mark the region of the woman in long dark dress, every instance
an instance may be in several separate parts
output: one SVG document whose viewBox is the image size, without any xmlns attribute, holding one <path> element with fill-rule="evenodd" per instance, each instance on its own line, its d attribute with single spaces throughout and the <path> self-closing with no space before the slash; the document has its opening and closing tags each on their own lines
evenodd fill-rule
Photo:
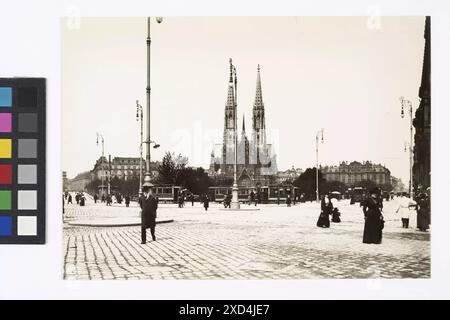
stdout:
<svg viewBox="0 0 450 320">
<path fill-rule="evenodd" d="M 371 192 L 370 197 L 364 201 L 363 210 L 365 218 L 365 221 L 363 237 L 363 243 L 372 244 L 381 244 L 382 238 L 382 230 L 384 226 L 384 222 L 383 217 L 381 211 L 381 206 L 375 190 Z"/>
<path fill-rule="evenodd" d="M 332 215 L 332 222 L 336 223 L 340 223 L 341 222 L 339 209 L 336 206 L 333 210 Z"/>
<path fill-rule="evenodd" d="M 85 199 L 84 195 L 81 195 L 80 197 L 80 201 L 79 202 L 80 206 L 85 206 Z"/>
<path fill-rule="evenodd" d="M 328 228 L 330 227 L 330 221 L 329 217 L 332 212 L 333 206 L 328 196 L 322 196 L 321 199 L 321 212 L 319 218 L 317 222 L 317 227 Z"/>
<path fill-rule="evenodd" d="M 429 228 L 430 220 L 430 205 L 429 200 L 426 194 L 422 193 L 421 193 L 418 200 L 417 201 L 418 208 L 417 213 L 417 228 L 421 231 L 425 232 Z"/>
</svg>

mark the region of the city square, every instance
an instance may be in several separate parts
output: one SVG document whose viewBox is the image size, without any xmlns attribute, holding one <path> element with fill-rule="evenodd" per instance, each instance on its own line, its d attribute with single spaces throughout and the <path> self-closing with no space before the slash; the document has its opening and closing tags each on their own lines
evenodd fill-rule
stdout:
<svg viewBox="0 0 450 320">
<path fill-rule="evenodd" d="M 63 196 L 64 214 L 64 278 L 70 280 L 201 279 L 379 279 L 430 278 L 431 190 L 430 148 L 431 130 L 429 17 L 384 17 L 378 26 L 369 24 L 364 17 L 343 17 L 170 18 L 167 24 L 162 17 L 132 18 L 86 18 L 81 19 L 80 33 L 64 28 L 65 47 L 64 137 Z M 129 41 L 129 47 L 117 45 L 118 34 Z M 123 69 L 114 67 L 125 56 L 129 58 Z M 266 28 L 271 41 L 261 38 L 259 30 Z M 128 80 L 119 84 L 114 79 L 124 77 Z M 110 48 L 108 58 L 101 53 Z M 185 42 L 188 37 L 195 46 Z"/>
<path fill-rule="evenodd" d="M 401 228 L 400 218 L 394 211 L 398 199 L 384 202 L 384 216 L 386 221 L 382 245 L 369 245 L 361 243 L 364 224 L 364 217 L 359 204 L 350 205 L 348 200 L 339 201 L 338 205 L 342 214 L 342 223 L 333 223 L 329 229 L 316 228 L 316 222 L 320 209 L 316 202 L 301 203 L 287 208 L 285 204 L 271 204 L 254 206 L 242 205 L 242 211 L 225 210 L 221 204 L 214 204 L 206 212 L 199 202 L 187 203 L 183 209 L 173 204 L 160 204 L 157 220 L 174 222 L 157 223 L 156 230 L 157 241 L 140 244 L 140 227 L 133 223 L 140 223 L 139 210 L 136 203 L 132 203 L 129 208 L 116 204 L 108 208 L 103 204 L 95 204 L 89 198 L 86 206 L 66 205 L 64 219 L 64 278 L 68 280 L 133 279 L 235 280 L 240 279 L 366 279 L 430 278 L 430 233 L 416 231 L 415 222 L 406 230 Z M 99 225 L 109 219 L 115 222 L 122 220 L 131 226 L 115 226 Z M 76 226 L 81 220 L 86 226 Z"/>
</svg>

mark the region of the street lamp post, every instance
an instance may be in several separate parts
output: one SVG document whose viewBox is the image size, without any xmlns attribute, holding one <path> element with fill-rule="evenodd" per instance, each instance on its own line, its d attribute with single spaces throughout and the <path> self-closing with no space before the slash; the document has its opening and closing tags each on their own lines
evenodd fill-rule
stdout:
<svg viewBox="0 0 450 320">
<path fill-rule="evenodd" d="M 323 128 L 317 132 L 316 135 L 316 201 L 319 202 L 319 174 L 318 176 L 319 168 L 318 153 L 319 147 L 318 149 L 319 143 L 319 136 L 321 136 L 321 142 L 323 143 L 324 140 L 323 135 L 324 130 Z"/>
<path fill-rule="evenodd" d="M 142 146 L 143 142 L 143 107 L 140 105 L 138 100 L 136 100 L 136 106 L 137 110 L 136 115 L 136 120 L 141 122 L 140 123 L 140 148 L 139 146 L 140 151 L 139 170 L 139 196 L 143 195 L 142 194 L 142 175 L 143 171 L 142 168 L 143 150 Z"/>
<path fill-rule="evenodd" d="M 111 194 L 111 155 L 109 155 L 108 164 L 108 175 L 107 173 L 108 183 L 107 187 L 108 194 Z"/>
<path fill-rule="evenodd" d="M 102 134 L 97 133 L 97 138 L 96 143 L 98 147 L 99 142 L 99 138 L 101 138 L 102 149 L 101 162 L 101 190 L 102 196 L 104 193 L 104 138 Z"/>
<path fill-rule="evenodd" d="M 149 16 L 147 19 L 147 36 L 146 40 L 147 48 L 147 75 L 146 98 L 146 111 L 147 115 L 146 119 L 147 131 L 147 137 L 145 143 L 147 144 L 146 155 L 146 170 L 144 180 L 144 184 L 151 185 L 150 160 L 151 162 L 151 150 L 150 143 L 151 145 L 150 132 L 150 100 L 151 93 L 150 80 L 150 47 L 151 43 L 150 30 L 151 20 Z M 158 23 L 162 23 L 162 18 L 157 16 L 156 20 Z"/>
<path fill-rule="evenodd" d="M 140 146 L 141 153 L 142 153 L 143 145 L 144 144 L 150 145 L 153 144 L 153 149 L 156 149 L 160 147 L 160 144 L 156 143 L 156 142 L 151 140 L 150 142 L 146 141 L 141 141 Z M 141 185 L 140 190 L 142 193 L 142 187 Z M 144 178 L 144 182 L 145 184 L 145 180 Z M 141 172 L 143 171 L 141 170 L 140 170 Z"/>
<path fill-rule="evenodd" d="M 405 116 L 405 113 L 404 108 L 407 107 L 409 112 L 410 118 L 410 132 L 409 153 L 409 164 L 410 168 L 409 173 L 409 192 L 411 200 L 413 197 L 413 108 L 412 103 L 411 101 L 406 99 L 402 96 L 401 98 L 400 96 L 401 107 L 402 105 L 401 112 L 401 116 L 402 120 Z"/>
<path fill-rule="evenodd" d="M 233 209 L 240 209 L 240 205 L 238 195 L 239 197 L 239 190 L 237 182 L 237 158 L 238 160 L 237 151 L 237 74 L 236 69 L 234 65 L 232 65 L 233 74 L 234 80 L 234 122 L 234 149 L 234 169 L 232 193 L 232 200 L 230 206 Z M 229 63 L 232 64 L 231 58 Z"/>
</svg>

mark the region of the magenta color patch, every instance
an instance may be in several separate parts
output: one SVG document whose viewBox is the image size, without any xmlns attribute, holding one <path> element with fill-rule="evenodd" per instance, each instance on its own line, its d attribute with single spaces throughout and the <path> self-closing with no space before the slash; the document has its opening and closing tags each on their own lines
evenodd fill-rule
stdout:
<svg viewBox="0 0 450 320">
<path fill-rule="evenodd" d="M 0 132 L 11 132 L 11 113 L 0 113 Z"/>
</svg>

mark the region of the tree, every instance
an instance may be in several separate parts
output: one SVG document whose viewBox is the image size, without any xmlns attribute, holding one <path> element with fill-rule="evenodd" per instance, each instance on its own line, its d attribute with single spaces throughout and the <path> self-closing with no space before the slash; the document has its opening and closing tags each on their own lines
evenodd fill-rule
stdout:
<svg viewBox="0 0 450 320">
<path fill-rule="evenodd" d="M 174 153 L 168 152 L 167 151 L 162 160 L 161 164 L 158 168 L 158 172 L 157 183 L 164 184 L 178 185 L 181 184 L 180 179 L 184 172 L 185 171 L 188 160 L 186 157 L 182 157 L 180 153 L 177 157 Z"/>
<path fill-rule="evenodd" d="M 183 186 L 195 194 L 203 194 L 208 192 L 208 188 L 212 185 L 212 182 L 208 175 L 202 167 L 196 169 L 189 167 L 184 170 L 180 179 Z"/>
<path fill-rule="evenodd" d="M 94 194 L 99 193 L 99 186 L 101 186 L 101 180 L 99 179 L 93 179 L 95 180 L 91 180 L 86 186 L 86 190 L 89 194 L 93 195 Z"/>
<path fill-rule="evenodd" d="M 304 193 L 308 198 L 313 199 L 316 193 L 316 168 L 308 168 L 293 182 L 294 186 L 298 187 L 300 193 Z M 323 191 L 323 187 L 326 185 L 326 180 L 322 176 L 320 169 L 318 173 L 319 187 L 319 191 L 322 195 Z"/>
<path fill-rule="evenodd" d="M 379 187 L 384 191 L 391 192 L 393 189 L 393 187 L 391 183 L 386 183 L 384 184 L 383 184 Z"/>
<path fill-rule="evenodd" d="M 391 181 L 392 191 L 397 192 L 401 192 L 405 191 L 405 186 L 401 179 L 393 176 L 391 176 Z"/>
<path fill-rule="evenodd" d="M 212 181 L 206 172 L 203 168 L 197 168 L 187 167 L 188 159 L 180 154 L 176 157 L 174 153 L 166 152 L 161 164 L 158 168 L 158 173 L 157 183 L 162 184 L 178 185 L 188 189 L 195 194 L 200 194 L 207 193 L 208 189 L 212 184 Z"/>
</svg>

